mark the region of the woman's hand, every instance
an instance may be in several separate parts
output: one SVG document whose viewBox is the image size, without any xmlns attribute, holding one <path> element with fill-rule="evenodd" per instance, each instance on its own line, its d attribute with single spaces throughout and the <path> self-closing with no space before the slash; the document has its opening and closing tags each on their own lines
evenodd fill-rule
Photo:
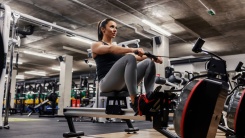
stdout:
<svg viewBox="0 0 245 138">
<path fill-rule="evenodd" d="M 163 62 L 163 61 L 161 57 L 157 57 L 157 59 L 153 61 L 160 64 L 164 63 Z"/>
<path fill-rule="evenodd" d="M 137 50 L 137 55 L 141 57 L 143 56 L 145 52 L 144 51 L 142 48 L 133 48 L 133 50 L 134 54 Z"/>
</svg>

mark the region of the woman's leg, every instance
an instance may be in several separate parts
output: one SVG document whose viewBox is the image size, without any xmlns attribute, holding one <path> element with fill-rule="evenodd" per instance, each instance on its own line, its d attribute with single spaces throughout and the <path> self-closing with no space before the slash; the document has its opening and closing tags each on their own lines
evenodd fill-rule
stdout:
<svg viewBox="0 0 245 138">
<path fill-rule="evenodd" d="M 154 88 L 154 85 L 156 73 L 155 64 L 151 59 L 148 58 L 142 61 L 137 64 L 137 84 L 139 84 L 142 80 L 144 77 L 144 83 L 145 89 L 147 93 L 150 92 L 152 92 Z M 134 101 L 133 100 L 131 105 L 130 105 L 137 114 L 138 110 L 138 103 L 137 98 L 133 97 Z M 132 100 L 132 97 L 131 98 Z"/>
<path fill-rule="evenodd" d="M 117 91 L 121 91 L 119 90 L 125 89 L 125 85 L 127 86 L 126 87 L 129 92 L 132 104 L 132 106 L 131 107 L 135 110 L 133 111 L 137 111 L 137 104 L 134 104 L 135 98 L 138 93 L 137 90 L 137 83 L 139 83 L 144 77 L 144 81 L 146 92 L 154 91 L 153 90 L 155 77 L 156 73 L 155 66 L 154 62 L 150 59 L 146 59 L 140 62 L 136 65 L 136 60 L 134 56 L 132 55 L 126 55 L 117 61 L 110 70 L 107 74 L 100 82 L 100 90 L 104 92 Z"/>
<path fill-rule="evenodd" d="M 128 90 L 133 102 L 134 100 L 134 98 L 137 94 L 137 85 L 136 78 L 137 70 L 136 68 L 137 64 L 135 56 L 131 55 L 126 55 L 120 59 L 114 64 L 110 70 L 106 75 L 100 82 L 100 90 L 104 92 L 117 91 L 119 91 L 123 89 L 125 85 L 127 86 L 127 90 Z"/>
<path fill-rule="evenodd" d="M 137 83 L 139 84 L 142 80 L 144 77 L 144 84 L 146 92 L 146 93 L 151 92 L 153 91 L 154 87 L 155 78 L 156 74 L 156 70 L 155 63 L 149 58 L 146 59 L 142 61 L 137 64 Z"/>
</svg>

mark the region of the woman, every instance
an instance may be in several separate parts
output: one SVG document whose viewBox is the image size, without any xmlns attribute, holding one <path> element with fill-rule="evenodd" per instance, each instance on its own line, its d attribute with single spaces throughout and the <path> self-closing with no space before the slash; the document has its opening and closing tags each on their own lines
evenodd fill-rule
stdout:
<svg viewBox="0 0 245 138">
<path fill-rule="evenodd" d="M 144 77 L 144 84 L 147 93 L 153 91 L 156 72 L 155 69 L 155 65 L 153 61 L 145 56 L 143 48 L 133 48 L 123 47 L 112 44 L 112 39 L 116 37 L 117 31 L 117 26 L 116 22 L 112 19 L 103 19 L 98 25 L 98 42 L 93 43 L 91 48 L 92 50 L 93 57 L 97 65 L 97 73 L 100 84 L 100 91 L 105 92 L 116 91 L 120 91 L 126 89 L 129 91 L 130 98 L 132 103 L 130 104 L 134 111 L 137 112 L 137 85 Z M 158 63 L 162 63 L 162 59 L 158 58 L 155 62 Z M 138 55 L 133 54 L 136 51 L 138 51 Z M 141 61 L 137 65 L 137 61 Z"/>
</svg>

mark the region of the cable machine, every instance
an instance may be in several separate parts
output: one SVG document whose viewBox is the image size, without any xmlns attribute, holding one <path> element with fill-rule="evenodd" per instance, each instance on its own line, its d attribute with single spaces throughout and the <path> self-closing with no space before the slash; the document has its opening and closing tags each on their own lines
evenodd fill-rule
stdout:
<svg viewBox="0 0 245 138">
<path fill-rule="evenodd" d="M 0 6 L 0 26 L 2 45 L 0 40 L 0 43 L 4 52 L 3 57 L 1 57 L 1 62 L 5 63 L 2 65 L 1 69 L 2 69 L 0 77 L 1 77 L 0 84 L 0 128 L 4 128 L 9 129 L 8 117 L 8 113 L 10 108 L 10 92 L 11 80 L 13 65 L 13 58 L 14 50 L 16 46 L 20 46 L 20 38 L 17 36 L 16 31 L 16 23 L 20 20 L 34 24 L 39 26 L 48 28 L 50 32 L 52 30 L 66 34 L 69 37 L 77 37 L 77 36 L 93 41 L 93 40 L 75 32 L 66 28 L 57 25 L 52 23 L 48 22 L 42 20 L 29 15 L 28 15 L 12 10 L 8 5 L 2 4 Z M 5 75 L 6 75 L 7 61 L 6 63 L 8 53 L 10 57 L 10 61 L 8 67 L 8 74 L 6 96 L 6 106 L 5 110 L 4 123 L 2 120 L 2 111 L 4 91 Z M 8 52 L 10 48 L 10 50 L 9 54 Z"/>
</svg>

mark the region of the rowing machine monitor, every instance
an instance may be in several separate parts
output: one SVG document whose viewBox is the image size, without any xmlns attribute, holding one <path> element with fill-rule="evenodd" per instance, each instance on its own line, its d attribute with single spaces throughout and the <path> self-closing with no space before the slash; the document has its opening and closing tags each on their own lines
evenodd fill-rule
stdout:
<svg viewBox="0 0 245 138">
<path fill-rule="evenodd" d="M 194 45 L 193 49 L 191 50 L 195 53 L 199 53 L 202 52 L 202 47 L 205 42 L 203 39 L 200 38 L 199 37 Z"/>
<path fill-rule="evenodd" d="M 241 67 L 242 69 L 243 63 L 240 61 L 237 66 L 235 70 L 237 72 L 241 72 L 242 71 Z"/>
</svg>

